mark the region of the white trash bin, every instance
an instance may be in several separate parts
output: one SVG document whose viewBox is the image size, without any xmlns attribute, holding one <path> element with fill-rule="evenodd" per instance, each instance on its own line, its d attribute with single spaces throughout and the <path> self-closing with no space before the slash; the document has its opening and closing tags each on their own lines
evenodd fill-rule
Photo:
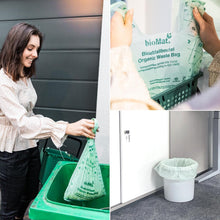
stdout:
<svg viewBox="0 0 220 220">
<path fill-rule="evenodd" d="M 193 200 L 194 196 L 194 192 L 195 180 L 194 178 L 190 180 L 181 181 L 179 180 L 171 180 L 164 178 L 164 196 L 166 200 L 173 202 L 187 202 Z"/>
<path fill-rule="evenodd" d="M 154 168 L 161 177 L 163 177 L 164 185 L 164 196 L 166 200 L 173 202 L 187 202 L 193 200 L 194 196 L 195 178 L 197 172 L 198 164 L 197 162 L 189 158 L 173 158 L 171 159 L 167 159 L 162 161 L 158 164 Z"/>
</svg>

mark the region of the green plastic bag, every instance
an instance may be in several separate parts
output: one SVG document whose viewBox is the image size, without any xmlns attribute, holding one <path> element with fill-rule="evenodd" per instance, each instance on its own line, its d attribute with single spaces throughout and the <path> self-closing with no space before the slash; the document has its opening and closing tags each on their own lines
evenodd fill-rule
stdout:
<svg viewBox="0 0 220 220">
<path fill-rule="evenodd" d="M 93 139 L 88 139 L 86 145 L 78 163 L 72 175 L 67 188 L 64 194 L 64 200 L 71 202 L 72 201 L 87 201 L 95 199 L 103 196 L 106 195 L 101 171 L 96 150 L 95 145 L 95 140 Z M 96 119 L 93 119 L 95 123 L 95 128 L 94 126 L 93 132 L 95 133 L 98 128 L 98 124 Z"/>
<path fill-rule="evenodd" d="M 197 173 L 198 163 L 195 161 L 189 158 L 173 158 L 171 159 L 167 159 L 162 161 L 154 167 L 155 171 L 162 177 L 166 179 L 175 180 L 187 180 L 195 178 L 195 177 Z"/>
<path fill-rule="evenodd" d="M 194 6 L 198 7 L 200 13 L 204 13 L 204 2 L 197 0 L 175 0 L 175 4 L 178 12 L 177 15 L 178 16 L 173 25 L 175 32 L 169 33 L 162 33 L 151 35 L 147 35 L 141 32 L 135 22 L 133 22 L 133 32 L 131 48 L 134 62 L 140 75 L 144 81 L 149 91 L 151 97 L 159 94 L 167 90 L 174 88 L 184 81 L 199 73 L 200 65 L 202 61 L 203 51 L 203 46 L 198 33 L 198 27 L 194 19 L 192 12 Z M 111 6 L 111 15 L 113 15 L 115 11 L 119 11 L 124 17 L 128 9 L 124 2 L 117 2 Z"/>
</svg>

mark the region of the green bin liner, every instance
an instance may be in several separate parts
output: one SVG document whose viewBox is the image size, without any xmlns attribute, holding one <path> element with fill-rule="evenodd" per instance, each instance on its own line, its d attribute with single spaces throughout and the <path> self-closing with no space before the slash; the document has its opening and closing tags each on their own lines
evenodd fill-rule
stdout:
<svg viewBox="0 0 220 220">
<path fill-rule="evenodd" d="M 30 219 L 35 220 L 88 220 L 110 220 L 109 201 L 109 165 L 105 164 L 100 164 L 100 166 L 106 192 L 105 196 L 91 201 L 83 202 L 79 202 L 75 201 L 70 204 L 63 199 L 64 193 L 68 184 L 72 174 L 77 164 L 76 162 L 71 162 L 59 161 L 56 166 L 30 207 L 29 214 Z"/>
<path fill-rule="evenodd" d="M 88 138 L 86 145 L 82 154 L 80 158 L 77 166 L 73 173 L 67 188 L 64 195 L 64 199 L 67 201 L 71 202 L 75 200 L 80 201 L 87 201 L 95 199 L 101 197 L 105 195 L 105 190 L 98 159 L 98 157 L 95 146 L 95 139 L 90 139 Z M 93 132 L 95 133 L 98 128 L 98 124 L 96 119 L 93 119 L 95 124 L 94 127 Z"/>
<path fill-rule="evenodd" d="M 158 174 L 162 177 L 166 179 L 173 180 L 189 180 L 195 178 L 195 177 L 197 173 L 198 164 L 196 161 L 189 158 L 171 158 L 173 159 L 169 159 L 163 160 L 156 165 L 154 169 L 155 169 Z"/>
</svg>

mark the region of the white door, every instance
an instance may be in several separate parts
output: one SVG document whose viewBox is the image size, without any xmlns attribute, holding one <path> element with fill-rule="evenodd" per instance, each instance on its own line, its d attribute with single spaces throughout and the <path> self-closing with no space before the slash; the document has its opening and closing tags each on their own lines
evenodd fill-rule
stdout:
<svg viewBox="0 0 220 220">
<path fill-rule="evenodd" d="M 169 157 L 169 112 L 165 111 L 120 111 L 121 153 L 121 201 L 124 203 L 137 198 L 153 191 L 161 187 L 162 183 L 161 178 L 156 173 L 153 168 L 158 162 Z"/>
<path fill-rule="evenodd" d="M 121 179 L 120 174 L 121 176 L 120 167 L 120 144 L 119 117 L 119 112 L 117 111 L 110 111 L 110 206 L 112 207 L 120 204 L 121 202 L 121 191 L 120 193 L 121 188 L 120 183 Z"/>
</svg>

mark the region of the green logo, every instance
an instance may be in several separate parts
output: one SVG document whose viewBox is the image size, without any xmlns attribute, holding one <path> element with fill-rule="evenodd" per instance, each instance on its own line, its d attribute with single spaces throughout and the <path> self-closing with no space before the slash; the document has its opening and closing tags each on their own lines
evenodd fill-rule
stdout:
<svg viewBox="0 0 220 220">
<path fill-rule="evenodd" d="M 172 38 L 172 34 L 171 33 L 167 33 L 167 38 L 170 39 Z"/>
<path fill-rule="evenodd" d="M 150 40 L 145 40 L 145 45 L 146 47 L 151 46 L 160 45 L 169 44 L 171 43 L 170 40 L 172 38 L 172 34 L 171 33 L 167 33 L 167 34 L 166 38 L 156 38 L 155 40 L 149 39 Z"/>
</svg>

